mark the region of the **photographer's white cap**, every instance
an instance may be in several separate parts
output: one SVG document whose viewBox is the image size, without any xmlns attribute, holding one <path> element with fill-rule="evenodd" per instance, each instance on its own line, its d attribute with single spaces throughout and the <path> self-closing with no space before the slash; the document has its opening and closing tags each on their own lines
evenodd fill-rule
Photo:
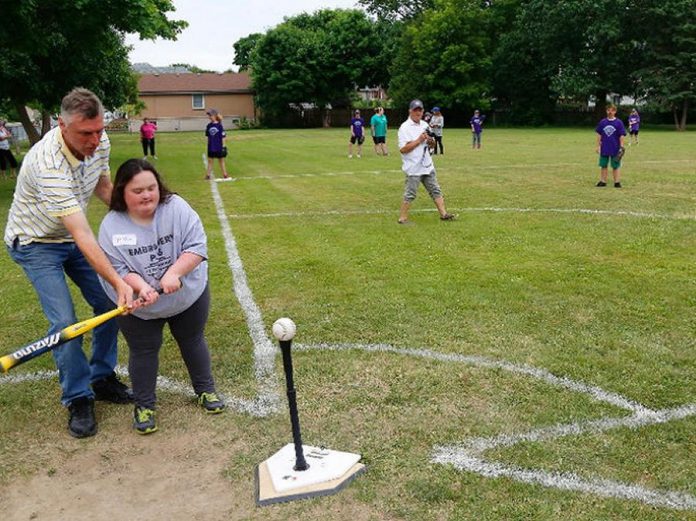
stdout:
<svg viewBox="0 0 696 521">
<path fill-rule="evenodd" d="M 422 101 L 418 99 L 415 99 L 410 102 L 409 106 L 409 110 L 413 110 L 418 108 L 423 109 L 424 107 Z"/>
</svg>

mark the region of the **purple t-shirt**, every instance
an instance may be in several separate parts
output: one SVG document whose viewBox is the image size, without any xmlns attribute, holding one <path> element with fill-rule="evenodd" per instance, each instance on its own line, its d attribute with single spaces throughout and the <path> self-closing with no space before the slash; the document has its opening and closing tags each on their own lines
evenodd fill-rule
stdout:
<svg viewBox="0 0 696 521">
<path fill-rule="evenodd" d="M 640 118 L 639 114 L 635 113 L 637 114 L 630 114 L 628 119 L 628 123 L 631 131 L 637 131 L 639 130 L 640 122 Z"/>
<path fill-rule="evenodd" d="M 206 127 L 205 134 L 208 139 L 208 152 L 216 152 L 214 153 L 222 152 L 223 144 L 223 139 L 226 135 L 223 127 L 221 123 L 217 122 L 210 122 Z"/>
<path fill-rule="evenodd" d="M 485 118 L 484 114 L 479 116 L 473 116 L 470 121 L 470 125 L 471 124 L 473 128 L 473 132 L 477 133 L 477 134 L 482 132 L 482 127 L 484 120 L 485 122 Z"/>
<path fill-rule="evenodd" d="M 607 118 L 603 118 L 596 127 L 596 131 L 601 137 L 601 141 L 600 156 L 615 156 L 619 151 L 621 144 L 620 137 L 626 135 L 626 131 L 622 121 L 617 118 L 610 120 Z"/>
<path fill-rule="evenodd" d="M 351 125 L 353 134 L 357 137 L 363 137 L 363 129 L 366 122 L 361 118 L 351 118 Z"/>
</svg>

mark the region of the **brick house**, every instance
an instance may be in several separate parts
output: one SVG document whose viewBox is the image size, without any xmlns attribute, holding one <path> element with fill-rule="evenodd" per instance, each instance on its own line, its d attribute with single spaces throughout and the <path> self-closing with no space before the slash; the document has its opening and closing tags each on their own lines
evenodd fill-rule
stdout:
<svg viewBox="0 0 696 521">
<path fill-rule="evenodd" d="M 138 87 L 140 100 L 145 104 L 145 108 L 138 117 L 131 119 L 129 123 L 130 131 L 138 131 L 144 117 L 156 120 L 160 131 L 202 130 L 209 121 L 205 110 L 213 108 L 223 115 L 225 128 L 234 128 L 243 117 L 253 122 L 256 118 L 256 110 L 251 82 L 248 73 L 179 73 L 177 74 L 144 74 L 139 77 Z"/>
</svg>

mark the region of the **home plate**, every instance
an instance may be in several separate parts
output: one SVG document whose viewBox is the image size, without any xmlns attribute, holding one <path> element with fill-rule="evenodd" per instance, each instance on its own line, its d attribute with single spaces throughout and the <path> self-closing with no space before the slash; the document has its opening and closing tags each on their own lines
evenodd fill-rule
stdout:
<svg viewBox="0 0 696 521">
<path fill-rule="evenodd" d="M 215 178 L 215 182 L 224 182 L 233 181 L 236 179 L 229 177 L 227 178 Z"/>
<path fill-rule="evenodd" d="M 304 445 L 302 446 L 304 455 L 309 466 L 307 470 L 295 471 L 296 456 L 293 444 L 288 444 L 258 466 L 256 474 L 257 496 L 256 503 L 260 506 L 320 496 L 331 495 L 338 492 L 366 469 L 364 464 L 359 463 L 361 456 L 357 454 Z"/>
</svg>

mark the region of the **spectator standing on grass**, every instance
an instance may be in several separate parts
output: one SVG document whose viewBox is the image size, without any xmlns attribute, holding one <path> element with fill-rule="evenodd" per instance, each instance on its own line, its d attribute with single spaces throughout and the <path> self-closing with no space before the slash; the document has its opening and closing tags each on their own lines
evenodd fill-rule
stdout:
<svg viewBox="0 0 696 521">
<path fill-rule="evenodd" d="M 147 159 L 148 149 L 153 159 L 157 159 L 155 151 L 155 134 L 157 130 L 157 124 L 148 118 L 144 118 L 143 123 L 140 128 L 141 141 L 143 152 L 143 159 Z"/>
<path fill-rule="evenodd" d="M 631 138 L 631 144 L 637 145 L 639 141 L 638 137 L 640 126 L 640 116 L 637 110 L 633 108 L 628 118 L 629 133 Z"/>
<path fill-rule="evenodd" d="M 205 179 L 211 179 L 213 171 L 213 160 L 217 157 L 224 179 L 230 178 L 226 169 L 225 158 L 227 154 L 227 149 L 225 145 L 226 133 L 222 124 L 223 118 L 216 109 L 211 109 L 206 112 L 210 120 L 206 127 L 205 134 L 207 138 L 207 152 L 208 162 L 207 173 Z"/>
<path fill-rule="evenodd" d="M 437 155 L 439 146 L 440 154 L 444 154 L 442 139 L 444 123 L 444 117 L 442 116 L 440 108 L 436 106 L 432 108 L 433 115 L 429 123 L 430 126 L 434 135 L 435 144 L 433 148 L 434 150 L 434 154 Z"/>
<path fill-rule="evenodd" d="M 383 107 L 375 107 L 375 113 L 372 117 L 370 122 L 375 151 L 377 155 L 387 156 L 388 152 L 386 142 L 387 128 L 388 124 L 386 114 L 385 116 Z"/>
<path fill-rule="evenodd" d="M 405 188 L 398 221 L 399 224 L 406 225 L 412 223 L 408 219 L 409 209 L 417 194 L 418 186 L 422 183 L 433 200 L 442 220 L 450 221 L 455 219 L 455 215 L 448 213 L 445 206 L 444 199 L 436 177 L 436 171 L 429 150 L 429 142 L 434 141 L 425 133 L 429 125 L 422 120 L 423 112 L 423 103 L 417 99 L 410 101 L 409 110 L 409 117 L 400 127 L 398 133 L 398 142 L 402 160 L 402 169 L 405 174 Z"/>
<path fill-rule="evenodd" d="M 472 131 L 472 148 L 477 149 L 481 149 L 481 137 L 483 129 L 482 127 L 486 117 L 485 115 L 481 115 L 479 110 L 475 110 L 474 114 L 470 120 L 470 124 Z"/>
<path fill-rule="evenodd" d="M 350 125 L 351 136 L 349 142 L 349 158 L 353 158 L 353 145 L 357 143 L 357 157 L 361 158 L 362 145 L 364 141 L 364 131 L 365 121 L 361 116 L 359 110 L 355 110 Z"/>
<path fill-rule="evenodd" d="M 610 103 L 606 108 L 607 117 L 600 121 L 595 130 L 598 135 L 597 140 L 597 152 L 599 155 L 600 179 L 596 186 L 603 187 L 607 186 L 608 168 L 611 162 L 614 185 L 615 188 L 621 188 L 621 160 L 624 149 L 624 142 L 626 134 L 625 128 L 622 121 L 616 117 L 616 106 Z"/>
<path fill-rule="evenodd" d="M 18 164 L 11 150 L 11 143 L 12 135 L 10 131 L 6 126 L 6 120 L 0 120 L 0 172 L 3 178 L 7 179 L 7 168 L 9 165 L 10 175 L 12 178 L 16 177 L 16 171 Z"/>
<path fill-rule="evenodd" d="M 132 313 L 116 319 L 129 346 L 129 369 L 135 401 L 134 428 L 140 435 L 157 431 L 155 415 L 158 360 L 164 325 L 168 325 L 183 358 L 199 403 L 207 413 L 221 413 L 226 406 L 216 393 L 211 370 L 211 359 L 204 331 L 209 312 L 210 300 L 208 281 L 206 236 L 199 216 L 182 198 L 167 189 L 153 165 L 144 160 L 131 159 L 121 165 L 116 174 L 110 208 L 100 227 L 99 242 L 120 277 L 146 302 Z M 113 301 L 117 296 L 106 281 L 102 280 L 103 287 Z"/>
<path fill-rule="evenodd" d="M 115 307 L 102 288 L 97 273 L 110 285 L 117 305 L 133 305 L 131 288 L 119 276 L 99 246 L 86 217 L 88 202 L 93 194 L 109 205 L 112 189 L 109 166 L 110 142 L 104 130 L 104 108 L 96 95 L 86 89 L 76 88 L 63 98 L 57 127 L 48 132 L 25 156 L 20 170 L 4 236 L 9 255 L 24 271 L 33 286 L 49 324 L 49 333 L 53 334 L 78 321 L 65 275 L 74 282 L 96 315 L 107 312 Z M 126 404 L 132 401 L 132 393 L 117 377 L 114 371 L 117 360 L 117 323 L 108 321 L 93 330 L 90 359 L 83 353 L 81 337 L 52 349 L 62 391 L 61 401 L 69 410 L 68 430 L 72 436 L 80 438 L 94 435 L 97 431 L 94 409 L 94 399 Z"/>
</svg>

